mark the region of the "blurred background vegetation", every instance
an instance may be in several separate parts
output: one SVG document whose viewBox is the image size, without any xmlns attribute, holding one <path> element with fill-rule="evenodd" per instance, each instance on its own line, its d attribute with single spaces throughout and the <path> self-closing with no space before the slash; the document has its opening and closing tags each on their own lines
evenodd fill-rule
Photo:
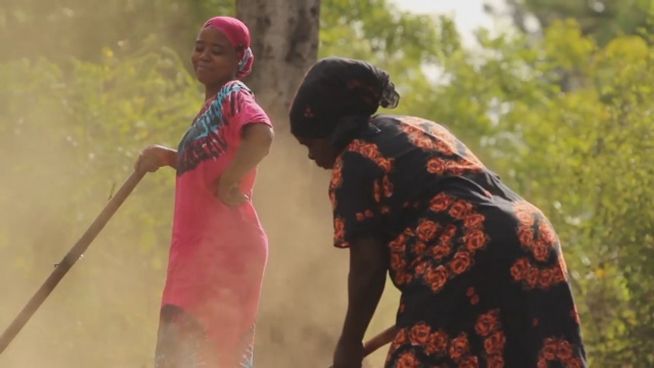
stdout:
<svg viewBox="0 0 654 368">
<path fill-rule="evenodd" d="M 654 367 L 654 0 L 609 1 L 605 0 L 507 0 L 516 27 L 504 31 L 478 30 L 476 48 L 465 47 L 452 19 L 400 12 L 389 0 L 323 0 L 320 12 L 320 56 L 337 55 L 366 59 L 388 70 L 403 96 L 398 112 L 421 116 L 446 124 L 516 191 L 538 206 L 551 218 L 564 244 L 591 366 L 600 367 Z M 189 72 L 188 57 L 197 28 L 211 14 L 235 14 L 235 2 L 225 0 L 4 0 L 0 6 L 0 265 L 0 328 L 4 329 L 129 173 L 138 150 L 151 143 L 175 145 L 201 104 L 202 91 Z M 174 174 L 164 169 L 143 181 L 87 252 L 0 359 L 1 367 L 150 367 L 169 242 Z M 331 226 L 324 179 L 324 173 L 312 172 L 313 180 L 306 180 L 306 170 L 280 169 L 284 162 L 271 160 L 264 162 L 258 185 L 266 195 L 280 198 L 277 203 L 258 197 L 263 221 L 271 237 L 271 256 L 265 282 L 257 340 L 257 365 L 264 368 L 327 364 L 341 323 L 345 302 L 346 257 L 330 248 Z M 392 323 L 396 301 L 392 292 L 386 296 L 373 323 L 373 333 Z M 282 136 L 274 150 L 295 152 L 299 149 Z M 372 357 L 376 367 L 383 361 L 384 351 Z M 284 116 L 274 118 L 279 127 L 288 123 Z M 538 27 L 528 26 L 526 19 L 537 19 Z"/>
</svg>

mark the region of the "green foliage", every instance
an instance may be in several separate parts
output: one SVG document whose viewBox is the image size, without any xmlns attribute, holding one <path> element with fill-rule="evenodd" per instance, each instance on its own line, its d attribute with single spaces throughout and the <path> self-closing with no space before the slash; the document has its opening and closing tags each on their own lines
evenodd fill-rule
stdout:
<svg viewBox="0 0 654 368">
<path fill-rule="evenodd" d="M 517 12 L 525 12 L 533 14 L 539 21 L 543 27 L 547 28 L 556 21 L 563 19 L 575 19 L 579 24 L 583 34 L 589 36 L 603 46 L 617 36 L 632 35 L 640 33 L 646 30 L 650 32 L 654 30 L 653 25 L 648 20 L 648 16 L 654 9 L 654 2 L 650 0 L 631 0 L 621 1 L 599 0 L 550 0 L 546 1 L 532 0 L 513 0 L 509 1 Z"/>
<path fill-rule="evenodd" d="M 434 19 L 426 15 L 417 15 L 397 10 L 388 0 L 367 0 L 363 1 L 345 0 L 326 0 L 322 2 L 319 56 L 340 56 L 364 59 L 387 70 L 396 81 L 403 81 L 399 86 L 400 94 L 419 98 L 419 91 L 429 89 L 428 70 L 424 68 L 427 64 L 433 65 L 461 48 L 460 38 L 452 21 L 444 17 Z"/>
</svg>

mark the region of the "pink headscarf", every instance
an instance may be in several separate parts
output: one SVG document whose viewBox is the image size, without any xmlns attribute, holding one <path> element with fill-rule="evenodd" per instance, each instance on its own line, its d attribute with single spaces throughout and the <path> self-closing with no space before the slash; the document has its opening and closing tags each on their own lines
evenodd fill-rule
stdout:
<svg viewBox="0 0 654 368">
<path fill-rule="evenodd" d="M 237 78 L 243 78 L 250 74 L 254 60 L 254 56 L 250 48 L 251 44 L 250 34 L 249 30 L 245 24 L 236 18 L 225 16 L 216 16 L 206 21 L 202 28 L 203 29 L 210 27 L 218 30 L 224 34 L 239 54 L 240 61 L 239 62 L 237 74 Z"/>
</svg>

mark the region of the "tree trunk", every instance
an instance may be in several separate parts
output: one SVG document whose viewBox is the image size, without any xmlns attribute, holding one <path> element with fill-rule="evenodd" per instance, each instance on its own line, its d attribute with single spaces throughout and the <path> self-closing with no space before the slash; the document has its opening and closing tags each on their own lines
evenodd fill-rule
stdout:
<svg viewBox="0 0 654 368">
<path fill-rule="evenodd" d="M 289 133 L 288 110 L 297 88 L 309 67 L 315 62 L 317 56 L 320 0 L 238 0 L 237 5 L 237 17 L 244 21 L 251 30 L 255 57 L 253 74 L 245 81 L 254 91 L 259 102 L 272 119 L 275 130 L 275 142 L 269 156 L 264 159 L 259 167 L 254 201 L 270 243 L 270 261 L 266 269 L 263 292 L 257 325 L 255 354 L 262 367 L 298 367 L 329 366 L 339 327 L 342 323 L 342 313 L 345 309 L 343 287 L 347 273 L 347 258 L 335 257 L 331 245 L 333 227 L 327 192 L 329 173 L 318 170 L 306 156 L 307 152 Z"/>
<path fill-rule="evenodd" d="M 275 128 L 278 133 L 288 133 L 287 114 L 293 96 L 307 69 L 317 60 L 320 0 L 238 0 L 236 3 L 237 17 L 247 23 L 252 35 L 252 47 L 255 57 L 254 72 L 245 82 L 254 90 L 258 101 L 275 122 Z"/>
</svg>

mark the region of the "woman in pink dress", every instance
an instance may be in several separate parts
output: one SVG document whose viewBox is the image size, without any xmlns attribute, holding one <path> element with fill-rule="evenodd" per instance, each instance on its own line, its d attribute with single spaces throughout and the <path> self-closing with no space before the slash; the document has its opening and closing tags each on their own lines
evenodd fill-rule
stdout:
<svg viewBox="0 0 654 368">
<path fill-rule="evenodd" d="M 241 21 L 230 17 L 213 17 L 204 24 L 197 37 L 191 59 L 197 78 L 205 87 L 205 103 L 181 140 L 177 150 L 159 145 L 150 146 L 143 150 L 136 164 L 138 170 L 154 171 L 163 166 L 171 166 L 177 171 L 173 228 L 166 283 L 163 294 L 155 363 L 155 368 L 238 367 L 252 367 L 254 329 L 263 275 L 268 252 L 267 239 L 251 201 L 256 165 L 268 154 L 273 136 L 270 120 L 246 85 L 239 80 L 249 74 L 253 63 L 249 31 Z"/>
</svg>

